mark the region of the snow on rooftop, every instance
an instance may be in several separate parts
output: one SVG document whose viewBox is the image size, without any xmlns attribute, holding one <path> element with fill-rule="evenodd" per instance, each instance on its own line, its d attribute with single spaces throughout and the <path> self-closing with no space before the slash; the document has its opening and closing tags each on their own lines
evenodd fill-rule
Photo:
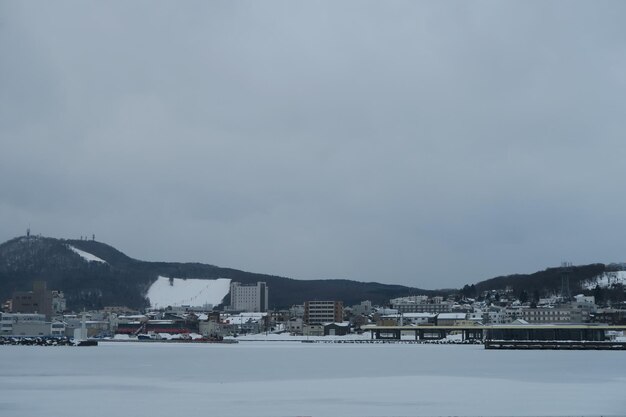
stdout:
<svg viewBox="0 0 626 417">
<path fill-rule="evenodd" d="M 438 315 L 436 314 L 438 313 L 417 312 L 415 313 L 402 313 L 403 317 L 408 318 L 432 318 Z"/>
<path fill-rule="evenodd" d="M 159 276 L 149 289 L 147 295 L 153 308 L 188 305 L 189 306 L 203 306 L 207 304 L 218 305 L 228 293 L 230 289 L 230 279 L 223 278 L 213 279 L 190 278 L 186 279 Z"/>
<path fill-rule="evenodd" d="M 222 319 L 226 323 L 236 325 L 242 325 L 246 323 L 256 323 L 262 320 L 268 314 L 261 312 L 243 312 L 241 313 L 227 316 Z"/>
<path fill-rule="evenodd" d="M 437 317 L 439 320 L 444 319 L 455 319 L 453 320 L 461 319 L 465 319 L 467 315 L 465 314 L 467 313 L 439 313 Z"/>
<path fill-rule="evenodd" d="M 82 257 L 85 261 L 90 262 L 94 262 L 107 263 L 107 262 L 100 258 L 87 252 L 81 250 L 77 248 L 70 245 L 68 245 L 68 248 Z"/>
</svg>

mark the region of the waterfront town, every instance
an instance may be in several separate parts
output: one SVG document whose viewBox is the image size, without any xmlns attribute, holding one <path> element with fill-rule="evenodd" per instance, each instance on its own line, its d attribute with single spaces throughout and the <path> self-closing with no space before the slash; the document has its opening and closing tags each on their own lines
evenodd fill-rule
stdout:
<svg viewBox="0 0 626 417">
<path fill-rule="evenodd" d="M 406 333 L 422 338 L 428 329 L 448 329 L 434 338 L 443 338 L 458 329 L 471 338 L 473 326 L 534 326 L 540 325 L 579 326 L 603 325 L 618 326 L 626 324 L 626 308 L 622 306 L 598 305 L 594 297 L 580 294 L 569 298 L 558 295 L 531 301 L 517 298 L 509 288 L 499 291 L 487 291 L 474 298 L 466 297 L 460 293 L 446 297 L 419 295 L 390 299 L 387 305 L 373 305 L 367 299 L 356 305 L 345 306 L 339 300 L 309 300 L 288 309 L 269 310 L 270 289 L 264 281 L 253 284 L 231 283 L 225 305 L 216 306 L 172 305 L 138 311 L 122 306 L 108 306 L 96 311 L 67 311 L 63 292 L 47 288 L 46 281 L 36 281 L 31 291 L 18 291 L 2 305 L 0 337 L 76 337 L 115 340 L 212 340 L 235 339 L 251 335 L 314 336 L 346 336 L 363 333 L 373 329 L 402 329 L 390 336 L 402 339 Z M 377 331 L 376 338 L 386 336 Z"/>
</svg>

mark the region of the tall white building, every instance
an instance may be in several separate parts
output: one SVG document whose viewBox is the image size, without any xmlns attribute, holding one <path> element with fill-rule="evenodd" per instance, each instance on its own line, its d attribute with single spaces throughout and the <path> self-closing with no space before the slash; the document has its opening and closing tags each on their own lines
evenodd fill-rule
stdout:
<svg viewBox="0 0 626 417">
<path fill-rule="evenodd" d="M 265 282 L 258 282 L 255 284 L 242 284 L 238 282 L 232 282 L 230 286 L 230 293 L 231 299 L 230 306 L 230 310 L 252 312 L 266 312 L 268 309 L 268 288 Z"/>
</svg>

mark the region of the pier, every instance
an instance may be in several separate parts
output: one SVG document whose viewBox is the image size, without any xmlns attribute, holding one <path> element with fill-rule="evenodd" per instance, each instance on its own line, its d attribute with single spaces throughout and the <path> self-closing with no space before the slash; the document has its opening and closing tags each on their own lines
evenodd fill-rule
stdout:
<svg viewBox="0 0 626 417">
<path fill-rule="evenodd" d="M 622 349 L 619 342 L 611 342 L 607 335 L 607 331 L 626 331 L 626 326 L 616 326 L 587 324 L 565 325 L 561 324 L 555 325 L 546 324 L 542 325 L 490 325 L 446 326 L 379 326 L 373 325 L 365 326 L 361 329 L 371 332 L 371 340 L 410 340 L 401 335 L 412 334 L 415 341 L 443 340 L 448 334 L 461 334 L 464 341 L 480 340 L 484 343 L 486 349 L 529 349 L 533 348 L 556 349 Z"/>
<path fill-rule="evenodd" d="M 600 341 L 514 341 L 492 340 L 488 340 L 484 342 L 485 349 L 498 349 L 521 350 L 603 350 L 626 350 L 626 342 Z"/>
</svg>

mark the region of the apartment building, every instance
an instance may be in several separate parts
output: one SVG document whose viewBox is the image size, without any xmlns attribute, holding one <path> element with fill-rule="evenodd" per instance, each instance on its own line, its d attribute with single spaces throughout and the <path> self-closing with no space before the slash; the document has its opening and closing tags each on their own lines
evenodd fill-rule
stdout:
<svg viewBox="0 0 626 417">
<path fill-rule="evenodd" d="M 521 309 L 518 317 L 530 323 L 565 323 L 572 322 L 572 311 L 568 308 L 561 309 L 557 308 L 529 308 L 525 309 Z"/>
<path fill-rule="evenodd" d="M 309 324 L 318 324 L 336 322 L 343 322 L 343 306 L 341 301 L 306 301 L 304 305 L 304 323 Z"/>
</svg>

